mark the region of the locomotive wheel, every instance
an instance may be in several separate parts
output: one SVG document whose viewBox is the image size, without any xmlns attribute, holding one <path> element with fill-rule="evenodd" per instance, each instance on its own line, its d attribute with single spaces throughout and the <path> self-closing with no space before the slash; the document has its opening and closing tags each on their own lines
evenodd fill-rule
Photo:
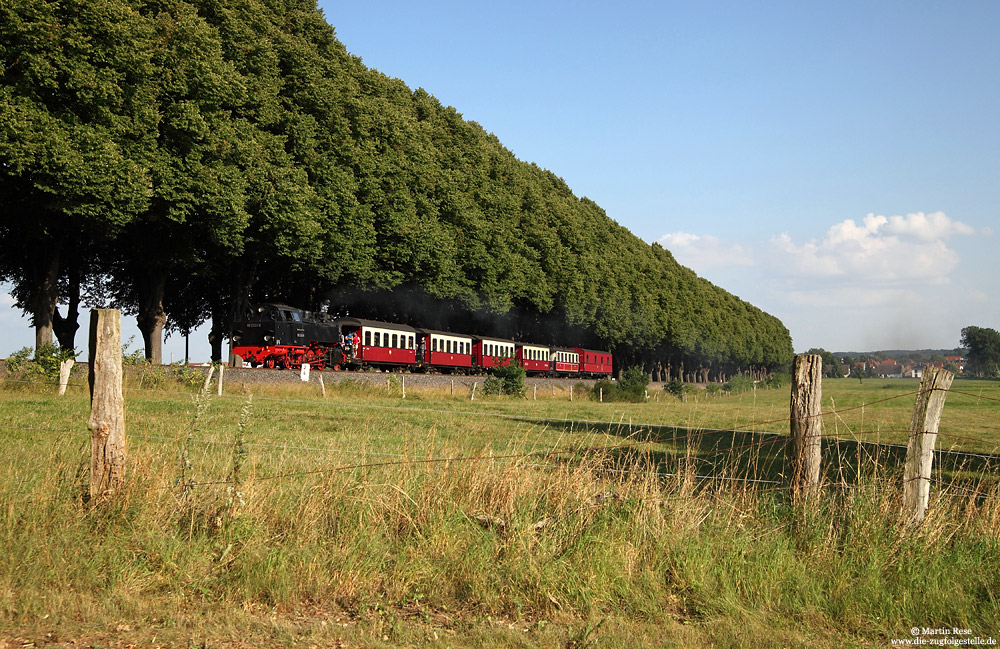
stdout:
<svg viewBox="0 0 1000 649">
<path fill-rule="evenodd" d="M 271 358 L 265 359 L 264 366 L 270 369 L 275 369 L 276 365 L 275 359 Z"/>
</svg>

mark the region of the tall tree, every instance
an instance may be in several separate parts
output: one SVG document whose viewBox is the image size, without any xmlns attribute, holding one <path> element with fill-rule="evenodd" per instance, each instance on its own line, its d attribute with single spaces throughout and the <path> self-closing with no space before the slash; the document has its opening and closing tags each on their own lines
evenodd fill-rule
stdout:
<svg viewBox="0 0 1000 649">
<path fill-rule="evenodd" d="M 149 32 L 140 17 L 122 0 L 12 0 L 0 6 L 0 198 L 7 215 L 0 222 L 0 277 L 13 283 L 16 302 L 29 315 L 36 330 L 36 346 L 51 343 L 60 283 L 70 251 L 84 249 L 93 243 L 109 240 L 147 204 L 149 177 L 144 166 L 133 157 L 154 119 L 147 106 L 150 88 Z M 64 327 L 75 329 L 75 322 Z"/>
<path fill-rule="evenodd" d="M 993 329 L 974 326 L 969 326 L 961 329 L 961 345 L 968 350 L 967 355 L 968 363 L 967 368 L 975 376 L 991 378 L 1000 376 L 1000 332 Z"/>
</svg>

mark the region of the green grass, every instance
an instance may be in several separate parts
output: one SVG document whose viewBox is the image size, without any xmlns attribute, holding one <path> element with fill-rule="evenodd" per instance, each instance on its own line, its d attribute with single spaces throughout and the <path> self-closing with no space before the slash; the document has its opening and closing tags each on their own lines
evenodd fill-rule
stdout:
<svg viewBox="0 0 1000 649">
<path fill-rule="evenodd" d="M 697 477 L 781 479 L 782 459 L 754 433 L 781 430 L 787 414 L 787 389 L 681 402 L 665 395 L 647 404 L 603 404 L 539 390 L 539 400 L 451 397 L 447 390 L 408 390 L 405 402 L 384 387 L 329 386 L 325 401 L 313 386 L 257 387 L 244 436 L 248 452 L 239 483 L 231 480 L 243 395 L 209 399 L 196 419 L 194 393 L 139 390 L 134 380 L 127 393 L 128 485 L 113 506 L 95 509 L 84 502 L 89 463 L 88 398 L 83 386 L 58 399 L 47 386 L 6 385 L 0 392 L 0 452 L 10 459 L 0 471 L 0 636 L 50 644 L 68 638 L 99 644 L 231 646 L 236 639 L 251 646 L 423 646 L 437 647 L 884 646 L 916 626 L 969 628 L 984 638 L 997 630 L 1000 547 L 1000 493 L 982 467 L 964 476 L 994 497 L 982 500 L 935 485 L 927 521 L 914 530 L 901 511 L 901 487 L 889 458 L 854 445 L 837 464 L 829 446 L 824 461 L 839 468 L 828 479 L 851 486 L 827 489 L 815 510 L 799 511 L 788 505 L 783 486 Z M 916 390 L 916 381 L 826 381 L 823 400 L 839 411 L 825 417 L 825 430 L 862 439 L 905 440 L 913 396 L 874 402 Z M 946 405 L 942 431 L 976 438 L 976 451 L 996 448 L 999 383 L 958 382 Z M 193 487 L 185 493 L 177 484 L 187 448 Z M 704 428 L 745 429 L 750 433 L 705 433 Z"/>
</svg>

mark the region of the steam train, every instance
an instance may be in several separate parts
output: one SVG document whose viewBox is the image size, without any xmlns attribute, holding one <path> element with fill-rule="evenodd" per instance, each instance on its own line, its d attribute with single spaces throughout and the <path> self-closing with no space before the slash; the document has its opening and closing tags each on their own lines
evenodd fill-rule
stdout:
<svg viewBox="0 0 1000 649">
<path fill-rule="evenodd" d="M 349 317 L 334 318 L 327 314 L 300 310 L 283 304 L 269 303 L 249 307 L 233 323 L 232 352 L 252 367 L 299 369 L 306 362 L 312 369 L 359 370 L 370 368 L 446 373 L 474 373 L 517 361 L 529 375 L 598 378 L 611 376 L 613 355 L 603 351 L 517 342 L 505 339 L 417 328 L 411 326 Z"/>
</svg>

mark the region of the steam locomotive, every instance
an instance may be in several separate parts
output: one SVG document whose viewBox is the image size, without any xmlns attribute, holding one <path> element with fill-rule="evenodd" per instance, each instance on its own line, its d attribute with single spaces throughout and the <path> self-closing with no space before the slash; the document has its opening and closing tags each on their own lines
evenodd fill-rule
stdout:
<svg viewBox="0 0 1000 649">
<path fill-rule="evenodd" d="M 297 369 L 307 362 L 312 369 L 359 370 L 370 368 L 448 373 L 473 373 L 517 361 L 529 375 L 598 378 L 611 376 L 613 356 L 604 351 L 517 342 L 505 339 L 417 328 L 411 326 L 349 317 L 334 318 L 327 314 L 301 310 L 284 304 L 267 303 L 249 307 L 233 322 L 232 351 L 251 367 L 284 368 Z"/>
</svg>

